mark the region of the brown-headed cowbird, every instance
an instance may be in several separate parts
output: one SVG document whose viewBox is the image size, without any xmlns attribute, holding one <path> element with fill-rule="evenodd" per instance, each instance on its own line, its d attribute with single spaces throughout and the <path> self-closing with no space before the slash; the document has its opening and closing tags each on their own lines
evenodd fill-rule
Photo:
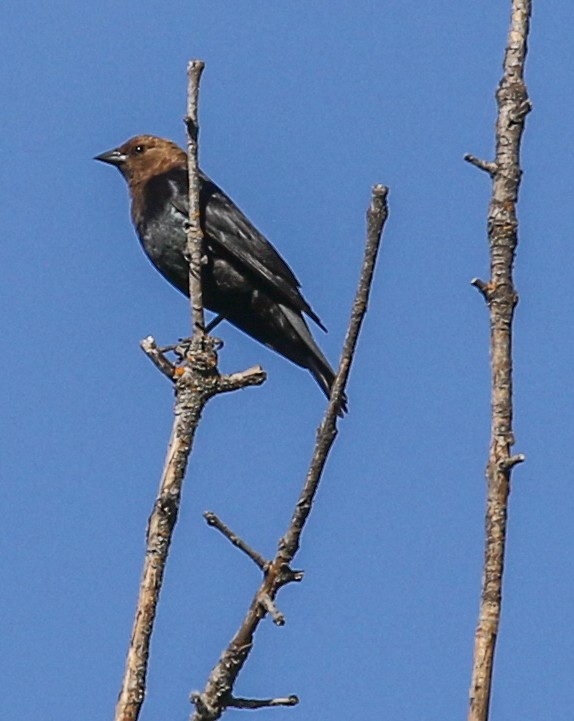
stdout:
<svg viewBox="0 0 574 721">
<path fill-rule="evenodd" d="M 200 171 L 200 220 L 203 232 L 206 261 L 202 268 L 202 292 L 205 306 L 260 342 L 302 367 L 308 369 L 328 398 L 334 379 L 334 371 L 313 338 L 302 314 L 309 316 L 324 330 L 324 326 L 299 291 L 300 284 L 291 270 L 275 249 L 221 189 Z M 188 178 L 186 153 L 172 141 L 149 135 L 140 135 L 129 140 L 117 148 L 99 155 L 94 159 L 116 166 L 127 181 L 131 198 L 131 217 L 140 241 L 147 256 L 162 275 L 182 293 L 189 295 L 188 264 L 184 254 L 186 246 L 186 224 L 188 216 Z"/>
</svg>

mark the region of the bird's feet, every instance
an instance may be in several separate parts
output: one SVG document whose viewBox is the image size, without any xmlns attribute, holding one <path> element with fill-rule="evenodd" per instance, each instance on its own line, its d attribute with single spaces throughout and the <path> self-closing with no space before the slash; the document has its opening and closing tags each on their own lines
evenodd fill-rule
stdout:
<svg viewBox="0 0 574 721">
<path fill-rule="evenodd" d="M 216 351 L 220 350 L 224 344 L 222 339 L 214 338 L 204 334 L 185 338 L 180 338 L 177 344 L 168 348 L 177 356 L 180 362 L 186 359 L 190 354 L 194 354 L 198 352 L 203 352 L 211 350 Z"/>
</svg>

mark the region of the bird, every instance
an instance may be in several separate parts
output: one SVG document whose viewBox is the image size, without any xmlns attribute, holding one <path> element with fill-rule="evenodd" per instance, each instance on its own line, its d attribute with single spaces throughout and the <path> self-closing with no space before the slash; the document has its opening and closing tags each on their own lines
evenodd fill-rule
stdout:
<svg viewBox="0 0 574 721">
<path fill-rule="evenodd" d="M 210 328 L 223 318 L 264 345 L 310 372 L 326 396 L 330 399 L 335 373 L 313 337 L 304 316 L 309 318 L 326 332 L 325 326 L 301 294 L 299 281 L 275 248 L 257 229 L 223 190 L 199 169 L 199 192 L 200 224 L 204 237 L 204 255 L 201 273 L 203 301 L 206 308 L 216 313 L 217 317 Z M 94 156 L 96 160 L 116 167 L 127 182 L 131 203 L 131 218 L 143 250 L 156 269 L 177 289 L 189 297 L 189 265 L 186 255 L 188 212 L 188 160 L 186 152 L 172 141 L 152 135 L 137 135 L 116 148 Z M 341 408 L 346 411 L 346 398 Z"/>
</svg>

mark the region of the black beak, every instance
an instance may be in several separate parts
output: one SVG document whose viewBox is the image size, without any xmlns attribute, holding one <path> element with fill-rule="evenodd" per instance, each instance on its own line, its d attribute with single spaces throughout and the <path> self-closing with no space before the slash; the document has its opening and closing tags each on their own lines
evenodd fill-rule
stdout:
<svg viewBox="0 0 574 721">
<path fill-rule="evenodd" d="M 127 155 L 123 153 L 118 149 L 114 149 L 103 153 L 99 155 L 94 157 L 94 161 L 95 160 L 115 166 L 119 168 L 124 164 L 127 159 Z"/>
</svg>

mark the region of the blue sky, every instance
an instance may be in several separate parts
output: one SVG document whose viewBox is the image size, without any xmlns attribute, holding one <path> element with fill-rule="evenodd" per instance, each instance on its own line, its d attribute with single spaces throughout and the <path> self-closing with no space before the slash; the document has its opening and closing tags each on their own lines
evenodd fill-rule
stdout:
<svg viewBox="0 0 574 721">
<path fill-rule="evenodd" d="M 283 253 L 303 283 L 303 291 L 331 332 L 316 336 L 333 364 L 338 356 L 359 271 L 370 188 L 376 181 L 389 185 L 391 208 L 369 311 L 349 386 L 350 413 L 343 422 L 296 565 L 307 570 L 303 584 L 285 589 L 278 600 L 288 624 L 280 630 L 265 622 L 235 692 L 244 696 L 300 695 L 300 707 L 257 712 L 262 720 L 373 717 L 431 721 L 465 717 L 483 552 L 484 475 L 489 435 L 488 318 L 482 298 L 468 283 L 473 276 L 487 278 L 486 212 L 490 189 L 487 176 L 462 162 L 464 152 L 492 158 L 496 90 L 507 31 L 510 2 L 261 2 L 35 2 L 23 0 L 3 10 L 2 131 L 3 242 L 0 248 L 4 372 L 0 376 L 2 540 L 0 614 L 3 619 L 0 716 L 23 721 L 34 719 L 111 719 L 123 669 L 140 573 L 146 522 L 157 488 L 171 422 L 172 390 L 137 347 L 150 332 L 163 344 L 188 333 L 188 305 L 144 259 L 129 221 L 126 189 L 118 173 L 90 159 L 142 131 L 183 141 L 187 60 L 197 56 L 206 62 L 201 95 L 201 164 Z M 560 0 L 535 4 L 526 79 L 534 106 L 525 131 L 516 282 L 520 297 L 515 326 L 515 450 L 528 458 L 514 473 L 502 621 L 495 672 L 491 718 L 501 721 L 570 718 L 572 708 L 574 503 L 572 276 L 574 109 L 572 89 L 574 6 Z M 203 687 L 208 673 L 240 621 L 259 579 L 257 571 L 201 520 L 202 510 L 213 510 L 264 554 L 272 555 L 300 489 L 325 401 L 309 375 L 225 325 L 220 369 L 232 372 L 260 362 L 270 374 L 266 386 L 215 399 L 207 408 L 191 463 L 152 648 L 148 698 L 141 719 L 187 718 L 189 691 Z"/>
</svg>

